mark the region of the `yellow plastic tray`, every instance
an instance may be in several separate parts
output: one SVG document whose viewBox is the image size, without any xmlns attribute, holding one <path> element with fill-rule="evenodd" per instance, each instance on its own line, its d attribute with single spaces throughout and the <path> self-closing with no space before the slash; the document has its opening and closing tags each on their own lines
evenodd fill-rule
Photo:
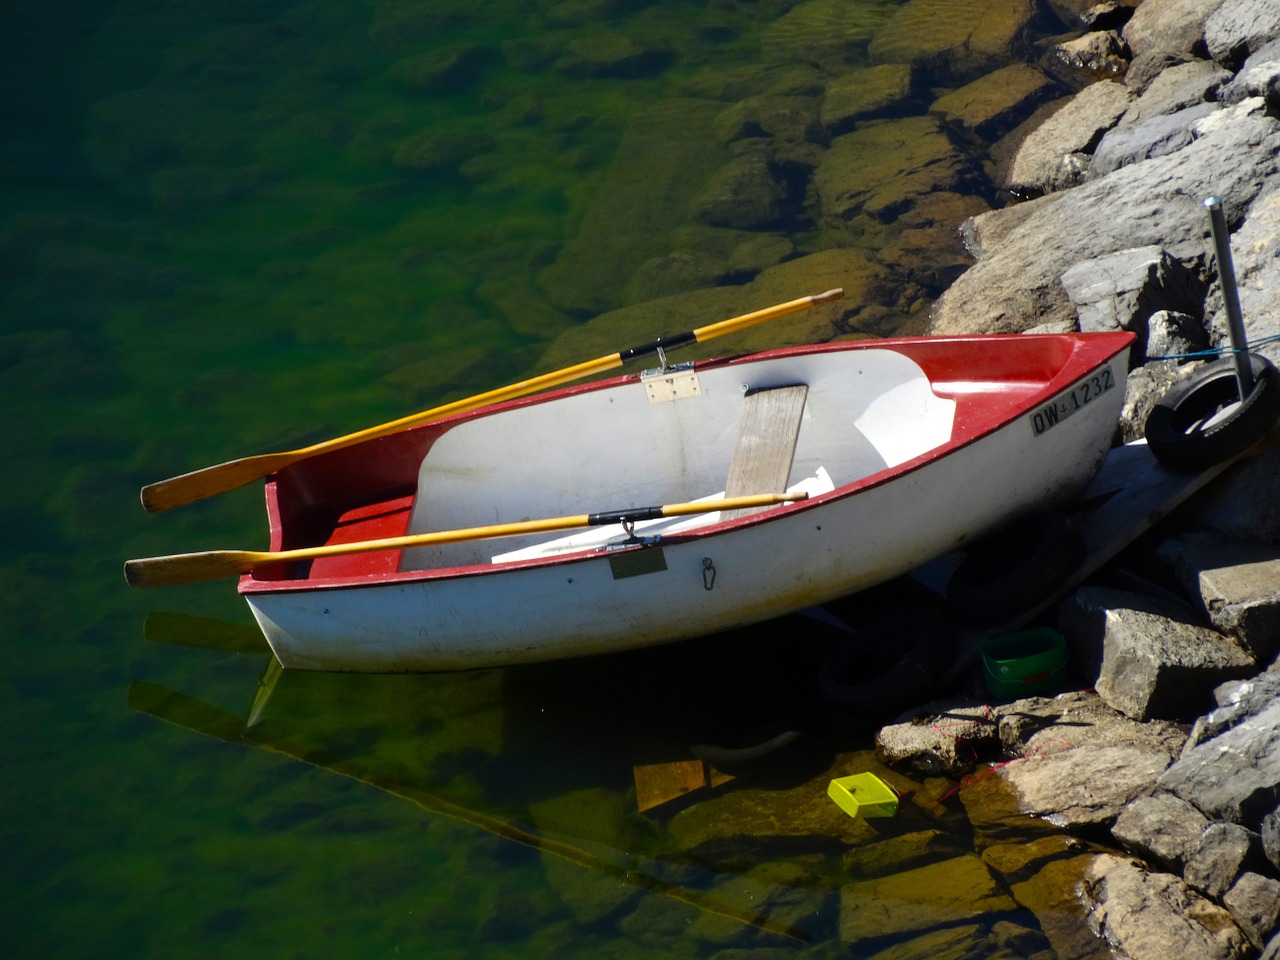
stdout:
<svg viewBox="0 0 1280 960">
<path fill-rule="evenodd" d="M 896 814 L 899 801 L 898 793 L 873 773 L 861 773 L 832 780 L 827 793 L 843 811 L 854 817 L 888 817 Z"/>
</svg>

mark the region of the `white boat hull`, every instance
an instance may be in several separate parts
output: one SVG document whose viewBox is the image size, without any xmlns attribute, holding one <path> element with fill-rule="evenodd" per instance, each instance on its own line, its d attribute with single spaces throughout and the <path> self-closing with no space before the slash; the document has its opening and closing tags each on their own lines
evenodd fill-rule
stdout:
<svg viewBox="0 0 1280 960">
<path fill-rule="evenodd" d="M 1090 480 L 1107 454 L 1123 400 L 1128 350 L 1111 357 L 1104 370 L 1118 386 L 1045 431 L 1043 405 L 1025 411 L 999 428 L 877 483 L 845 492 L 838 486 L 816 510 L 800 504 L 746 525 L 714 523 L 702 532 L 668 538 L 658 545 L 571 554 L 554 562 L 519 562 L 482 569 L 460 566 L 454 575 L 345 584 L 319 589 L 242 592 L 283 667 L 313 670 L 391 672 L 465 669 L 592 655 L 638 648 L 724 630 L 783 615 L 885 582 L 985 534 L 1019 514 L 1071 497 Z M 614 566 L 634 560 L 655 567 L 659 549 L 664 569 L 617 577 Z"/>
</svg>

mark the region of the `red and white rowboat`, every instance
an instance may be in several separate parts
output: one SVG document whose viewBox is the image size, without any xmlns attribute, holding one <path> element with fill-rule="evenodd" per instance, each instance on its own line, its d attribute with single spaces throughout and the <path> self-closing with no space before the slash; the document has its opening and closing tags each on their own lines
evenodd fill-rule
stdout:
<svg viewBox="0 0 1280 960">
<path fill-rule="evenodd" d="M 451 670 L 575 657 L 654 645 L 749 624 L 835 599 L 891 579 L 985 534 L 1020 513 L 1070 498 L 1094 475 L 1111 445 L 1123 399 L 1131 334 L 1123 333 L 886 339 L 783 349 L 572 387 L 492 406 L 373 439 L 289 465 L 268 479 L 266 494 L 273 552 L 515 522 L 538 518 L 785 490 L 808 498 L 752 511 L 709 512 L 506 537 L 323 556 L 301 562 L 261 565 L 239 580 L 239 589 L 285 668 L 380 672 Z"/>
</svg>

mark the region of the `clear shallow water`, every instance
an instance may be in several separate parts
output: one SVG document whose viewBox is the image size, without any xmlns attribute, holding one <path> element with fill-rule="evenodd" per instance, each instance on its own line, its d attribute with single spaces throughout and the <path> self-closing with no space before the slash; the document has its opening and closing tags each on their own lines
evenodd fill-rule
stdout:
<svg viewBox="0 0 1280 960">
<path fill-rule="evenodd" d="M 538 280 L 586 214 L 634 114 L 704 86 L 709 72 L 757 72 L 763 54 L 785 63 L 787 36 L 769 28 L 793 3 L 308 3 L 181 5 L 127 0 L 113 4 L 45 3 L 10 12 L 1 45 L 0 382 L 8 411 L 0 426 L 8 468 L 0 497 L 4 707 L 0 951 L 18 957 L 430 956 L 710 956 L 727 947 L 770 946 L 795 952 L 836 949 L 832 901 L 791 913 L 810 941 L 752 931 L 755 891 L 722 886 L 758 861 L 803 864 L 783 885 L 835 890 L 840 850 L 807 843 L 804 823 L 786 826 L 800 839 L 776 849 L 687 818 L 680 828 L 635 814 L 631 783 L 636 731 L 685 735 L 680 720 L 725 679 L 695 661 L 654 658 L 449 677 L 282 677 L 246 728 L 268 660 L 230 583 L 135 594 L 119 576 L 123 558 L 266 542 L 257 487 L 151 518 L 137 505 L 138 486 L 202 465 L 337 435 L 532 374 L 546 345 L 586 318 Z M 580 42 L 618 45 L 611 67 L 574 53 Z M 870 23 L 892 6 L 856 4 Z"/>
</svg>

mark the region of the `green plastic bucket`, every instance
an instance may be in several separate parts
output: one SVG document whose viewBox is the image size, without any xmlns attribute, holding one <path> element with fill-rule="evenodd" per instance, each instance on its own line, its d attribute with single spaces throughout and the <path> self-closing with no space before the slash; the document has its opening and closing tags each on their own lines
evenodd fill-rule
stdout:
<svg viewBox="0 0 1280 960">
<path fill-rule="evenodd" d="M 1062 634 L 1050 628 L 1038 628 L 997 636 L 985 642 L 981 647 L 984 677 L 987 689 L 994 696 L 1003 700 L 1012 700 L 1050 690 L 1061 683 L 1066 661 L 1066 643 Z"/>
</svg>

